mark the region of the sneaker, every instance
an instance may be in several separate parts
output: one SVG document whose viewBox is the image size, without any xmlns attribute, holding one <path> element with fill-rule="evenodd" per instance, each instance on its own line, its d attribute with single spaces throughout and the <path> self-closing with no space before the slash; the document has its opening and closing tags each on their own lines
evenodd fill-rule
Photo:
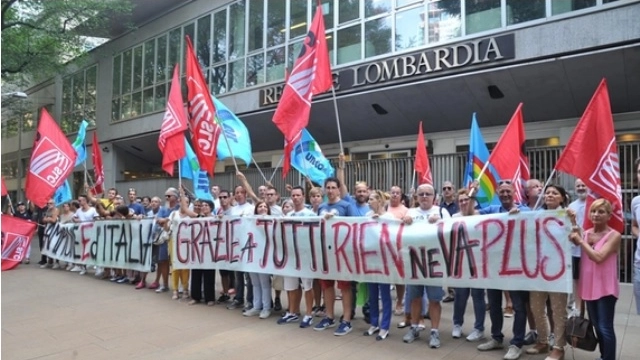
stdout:
<svg viewBox="0 0 640 360">
<path fill-rule="evenodd" d="M 60 269 L 60 265 L 59 263 L 55 263 L 54 265 L 53 263 L 52 269 L 55 270 Z"/>
<path fill-rule="evenodd" d="M 319 331 L 325 330 L 325 329 L 333 327 L 336 325 L 335 320 L 327 317 L 324 317 L 314 328 L 314 330 Z"/>
<path fill-rule="evenodd" d="M 277 320 L 277 324 L 283 325 L 288 323 L 295 322 L 299 320 L 299 317 L 295 314 L 290 313 L 286 313 L 284 316 Z"/>
<path fill-rule="evenodd" d="M 411 343 L 418 338 L 419 338 L 420 334 L 420 329 L 416 326 L 412 326 L 409 330 L 403 337 L 403 342 L 407 343 Z"/>
<path fill-rule="evenodd" d="M 68 263 L 65 268 L 66 271 L 70 271 L 74 266 L 72 263 Z"/>
<path fill-rule="evenodd" d="M 160 285 L 155 291 L 156 293 L 160 293 L 168 291 L 168 289 L 164 286 Z"/>
<path fill-rule="evenodd" d="M 122 277 L 116 281 L 119 284 L 127 284 L 129 283 L 129 279 L 125 276 L 126 277 Z"/>
<path fill-rule="evenodd" d="M 224 294 L 218 298 L 216 302 L 219 304 L 225 303 L 230 300 L 230 297 L 228 295 Z"/>
<path fill-rule="evenodd" d="M 430 335 L 430 339 L 429 344 L 430 348 L 439 348 L 441 344 L 440 342 L 438 330 L 432 329 Z"/>
<path fill-rule="evenodd" d="M 24 262 L 24 263 L 28 265 L 29 263 L 30 265 L 30 258 L 26 258 Z"/>
<path fill-rule="evenodd" d="M 503 349 L 504 345 L 500 342 L 496 341 L 495 339 L 491 338 L 490 340 L 477 346 L 478 351 L 488 351 L 496 349 Z"/>
<path fill-rule="evenodd" d="M 79 273 L 79 275 L 85 275 L 87 272 L 86 268 L 82 268 Z"/>
<path fill-rule="evenodd" d="M 537 340 L 538 336 L 536 331 L 531 330 L 525 335 L 524 340 L 524 345 L 532 345 L 537 342 Z"/>
<path fill-rule="evenodd" d="M 118 277 L 116 276 L 111 276 L 109 280 L 112 282 L 116 282 L 118 279 Z M 157 289 L 157 286 L 156 287 Z"/>
<path fill-rule="evenodd" d="M 478 341 L 485 338 L 484 334 L 482 331 L 475 329 L 474 329 L 471 334 L 469 334 L 466 338 L 467 341 L 472 342 Z"/>
<path fill-rule="evenodd" d="M 99 268 L 94 274 L 95 277 L 99 278 L 103 276 L 104 275 L 104 271 Z"/>
<path fill-rule="evenodd" d="M 240 301 L 236 299 L 234 299 L 228 306 L 227 304 L 227 309 L 231 310 L 236 309 L 243 306 L 243 302 Z"/>
<path fill-rule="evenodd" d="M 372 325 L 368 330 L 363 333 L 364 336 L 371 336 L 379 332 L 380 330 L 380 328 Z"/>
<path fill-rule="evenodd" d="M 442 301 L 444 303 L 446 303 L 453 302 L 455 298 L 454 297 L 452 294 L 448 294 Z"/>
<path fill-rule="evenodd" d="M 269 309 L 263 309 L 263 310 L 259 312 L 259 318 L 261 319 L 265 319 L 269 318 L 271 314 L 271 310 Z"/>
<path fill-rule="evenodd" d="M 335 336 L 342 336 L 346 335 L 351 332 L 353 328 L 352 327 L 351 323 L 346 321 L 341 321 L 340 325 L 339 326 L 334 333 Z"/>
<path fill-rule="evenodd" d="M 506 360 L 515 360 L 519 358 L 522 353 L 522 349 L 518 347 L 515 345 L 510 345 L 508 349 L 508 352 L 504 355 L 503 359 Z"/>
<path fill-rule="evenodd" d="M 47 262 L 42 260 L 37 263 L 39 265 L 45 265 L 46 263 Z"/>
<path fill-rule="evenodd" d="M 299 326 L 301 328 L 306 328 L 310 327 L 313 323 L 313 317 L 311 316 L 305 316 Z"/>
<path fill-rule="evenodd" d="M 553 347 L 555 344 L 556 338 L 554 333 L 550 333 L 550 335 L 548 337 L 548 343 L 550 347 Z"/>
<path fill-rule="evenodd" d="M 459 325 L 454 325 L 452 331 L 452 337 L 456 339 L 460 338 L 462 335 L 462 327 Z"/>
<path fill-rule="evenodd" d="M 51 268 L 52 266 L 52 264 L 48 263 L 46 263 L 42 265 L 41 264 L 40 268 Z"/>
<path fill-rule="evenodd" d="M 261 310 L 255 309 L 251 309 L 246 311 L 243 313 L 243 316 L 248 317 L 257 316 L 261 314 Z"/>
<path fill-rule="evenodd" d="M 506 307 L 504 310 L 504 317 L 509 318 L 513 317 L 514 315 L 514 311 L 512 307 Z"/>
<path fill-rule="evenodd" d="M 318 306 L 313 313 L 315 317 L 326 317 L 326 309 L 324 305 L 322 306 Z"/>
<path fill-rule="evenodd" d="M 250 310 L 254 307 L 253 306 L 252 302 L 249 302 L 245 304 L 242 311 L 244 311 L 242 312 Z"/>
<path fill-rule="evenodd" d="M 273 309 L 276 311 L 280 311 L 282 310 L 282 306 L 280 298 L 276 298 L 275 300 Z"/>
</svg>

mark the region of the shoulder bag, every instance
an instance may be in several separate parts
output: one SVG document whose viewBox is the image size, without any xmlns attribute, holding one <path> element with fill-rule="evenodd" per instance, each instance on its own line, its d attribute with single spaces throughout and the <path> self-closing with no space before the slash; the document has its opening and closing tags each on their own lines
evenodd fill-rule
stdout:
<svg viewBox="0 0 640 360">
<path fill-rule="evenodd" d="M 588 351 L 595 351 L 598 345 L 598 343 L 593 326 L 589 319 L 585 318 L 585 309 L 586 304 L 583 304 L 583 306 L 579 316 L 575 316 L 566 320 L 566 342 L 574 348 L 577 348 Z"/>
</svg>

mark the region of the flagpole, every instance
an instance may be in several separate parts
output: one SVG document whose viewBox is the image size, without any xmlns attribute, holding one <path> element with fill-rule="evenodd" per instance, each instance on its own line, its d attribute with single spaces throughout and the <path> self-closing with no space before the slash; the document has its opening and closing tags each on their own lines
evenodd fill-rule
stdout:
<svg viewBox="0 0 640 360">
<path fill-rule="evenodd" d="M 222 122 L 218 124 L 220 128 L 226 144 L 234 166 L 236 173 L 240 171 L 238 167 L 237 162 L 233 154 L 233 152 L 229 143 L 228 138 L 224 129 Z M 252 159 L 255 164 L 255 160 Z M 247 164 L 247 168 L 249 165 L 251 164 Z"/>
<path fill-rule="evenodd" d="M 271 182 L 277 171 L 277 170 L 280 166 L 281 165 L 284 158 L 284 153 L 280 158 L 279 162 L 277 163 L 271 176 L 270 177 L 268 182 L 271 183 Z"/>
<path fill-rule="evenodd" d="M 342 138 L 341 133 L 341 129 L 340 124 L 338 107 L 337 103 L 337 99 L 335 91 L 335 88 L 332 84 L 331 88 L 333 99 L 334 109 L 336 118 L 337 128 L 339 140 L 340 152 L 344 153 Z"/>
<path fill-rule="evenodd" d="M 556 169 L 554 168 L 549 176 L 546 181 L 542 189 L 543 192 L 545 190 L 550 183 L 552 179 L 556 173 Z M 540 204 L 541 201 L 544 197 L 545 196 L 541 193 L 537 200 L 535 205 L 533 209 L 530 210 L 534 210 L 537 209 Z"/>
<path fill-rule="evenodd" d="M 416 178 L 416 172 L 415 167 L 414 167 L 412 175 L 411 189 L 414 189 Z"/>
<path fill-rule="evenodd" d="M 182 183 L 181 168 L 181 162 L 179 159 L 178 164 L 178 171 L 179 189 L 183 188 L 182 187 Z M 182 201 L 182 199 L 179 200 Z"/>
<path fill-rule="evenodd" d="M 487 160 L 484 165 L 475 181 L 478 182 L 484 174 L 488 167 L 490 163 L 489 160 Z M 475 188 L 471 188 L 469 195 L 471 197 L 473 196 L 475 192 Z"/>
<path fill-rule="evenodd" d="M 262 177 L 266 184 L 267 181 L 266 177 L 261 169 L 258 165 L 252 154 L 252 160 Z"/>
</svg>

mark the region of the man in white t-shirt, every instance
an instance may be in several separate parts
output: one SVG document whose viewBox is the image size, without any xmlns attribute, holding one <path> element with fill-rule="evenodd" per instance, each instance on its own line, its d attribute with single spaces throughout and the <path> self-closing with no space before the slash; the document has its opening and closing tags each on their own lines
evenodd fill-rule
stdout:
<svg viewBox="0 0 640 360">
<path fill-rule="evenodd" d="M 238 185 L 234 190 L 234 198 L 237 204 L 231 208 L 230 214 L 233 216 L 249 216 L 254 214 L 254 205 L 247 202 L 247 191 L 242 185 Z M 245 278 L 245 273 L 241 271 L 235 271 L 235 287 L 236 293 L 232 302 L 226 308 L 231 310 L 244 306 Z M 253 298 L 253 294 L 250 278 L 247 276 L 246 284 L 247 288 L 247 307 L 252 306 Z"/>
<path fill-rule="evenodd" d="M 304 318 L 300 325 L 300 328 L 306 328 L 311 326 L 313 317 L 312 313 L 313 303 L 313 279 L 309 278 L 303 278 L 284 276 L 284 289 L 287 293 L 289 308 L 287 312 L 276 322 L 279 324 L 285 324 L 298 321 L 300 313 L 300 306 L 303 290 L 304 292 L 306 311 Z M 313 211 L 305 207 L 305 199 L 304 188 L 297 186 L 291 189 L 291 200 L 295 209 L 286 216 L 293 217 L 300 217 L 317 216 Z M 302 286 L 302 291 L 300 288 L 300 282 Z M 267 194 L 272 190 L 268 190 Z"/>
<path fill-rule="evenodd" d="M 419 324 L 422 312 L 422 297 L 426 289 L 428 300 L 428 312 L 430 316 L 432 326 L 430 333 L 430 339 L 429 346 L 432 348 L 440 348 L 439 327 L 441 316 L 441 301 L 444 296 L 444 290 L 438 286 L 409 285 L 407 288 L 411 305 L 411 328 L 407 334 L 403 337 L 403 342 L 410 343 L 419 337 L 420 328 Z M 418 197 L 419 207 L 409 209 L 403 220 L 405 224 L 410 225 L 415 222 L 426 222 L 433 224 L 442 219 L 450 218 L 450 215 L 446 209 L 438 206 L 434 206 L 435 190 L 432 185 L 427 184 L 423 184 L 418 187 L 416 194 Z"/>
<path fill-rule="evenodd" d="M 83 222 L 93 221 L 100 216 L 97 212 L 95 208 L 89 205 L 88 199 L 86 195 L 79 195 L 78 199 L 80 207 L 75 213 L 73 217 L 73 222 L 78 223 Z M 85 264 L 80 266 L 75 266 L 70 270 L 73 272 L 79 272 L 80 276 L 86 274 L 86 268 Z"/>
</svg>

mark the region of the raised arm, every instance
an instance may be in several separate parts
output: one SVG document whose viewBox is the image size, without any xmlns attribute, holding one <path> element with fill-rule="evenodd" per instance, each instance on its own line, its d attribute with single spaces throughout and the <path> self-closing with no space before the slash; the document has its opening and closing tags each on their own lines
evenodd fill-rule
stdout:
<svg viewBox="0 0 640 360">
<path fill-rule="evenodd" d="M 254 192 L 251 186 L 242 172 L 238 171 L 237 171 L 236 175 L 238 179 L 241 183 L 244 188 L 245 188 L 247 195 L 248 196 L 254 200 L 254 202 L 256 202 L 260 201 L 260 199 Z"/>
<path fill-rule="evenodd" d="M 345 157 L 343 153 L 339 153 L 339 159 L 338 168 L 336 171 L 336 175 L 337 179 L 341 182 L 340 195 L 341 198 L 343 198 L 348 194 L 348 190 L 345 181 L 345 175 L 344 171 L 345 165 Z"/>
</svg>

